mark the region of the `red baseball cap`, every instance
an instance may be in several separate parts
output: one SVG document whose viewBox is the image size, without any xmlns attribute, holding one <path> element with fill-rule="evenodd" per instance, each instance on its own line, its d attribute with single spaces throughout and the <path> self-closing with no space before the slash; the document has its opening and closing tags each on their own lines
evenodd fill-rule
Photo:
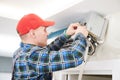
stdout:
<svg viewBox="0 0 120 80">
<path fill-rule="evenodd" d="M 36 29 L 41 26 L 48 27 L 54 25 L 55 22 L 51 21 L 46 21 L 41 18 L 35 14 L 32 13 L 24 16 L 23 15 L 23 19 L 22 17 L 20 21 L 19 21 L 16 29 L 19 34 L 19 35 L 23 35 L 27 33 L 32 29 Z"/>
</svg>

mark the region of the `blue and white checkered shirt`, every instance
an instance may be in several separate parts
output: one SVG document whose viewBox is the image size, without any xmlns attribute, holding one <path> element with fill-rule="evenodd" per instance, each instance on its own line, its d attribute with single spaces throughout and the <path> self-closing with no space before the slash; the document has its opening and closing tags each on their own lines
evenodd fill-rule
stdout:
<svg viewBox="0 0 120 80">
<path fill-rule="evenodd" d="M 14 72 L 13 74 L 14 80 L 52 80 L 50 79 L 51 74 L 49 73 L 56 71 L 70 68 L 75 67 L 79 65 L 84 61 L 83 56 L 85 52 L 87 45 L 86 39 L 83 34 L 80 33 L 76 35 L 74 40 L 73 41 L 70 46 L 64 49 L 62 46 L 65 45 L 66 42 L 69 38 L 63 34 L 59 36 L 56 40 L 49 45 L 43 48 L 43 47 L 38 46 L 30 44 L 21 43 L 20 47 L 15 53 L 13 57 L 14 61 L 15 61 L 14 68 Z"/>
</svg>

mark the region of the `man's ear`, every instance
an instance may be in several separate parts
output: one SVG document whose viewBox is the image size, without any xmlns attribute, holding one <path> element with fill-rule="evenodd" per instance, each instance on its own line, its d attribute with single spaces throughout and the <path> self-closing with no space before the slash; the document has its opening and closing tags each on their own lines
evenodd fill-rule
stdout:
<svg viewBox="0 0 120 80">
<path fill-rule="evenodd" d="M 35 36 L 35 32 L 32 28 L 29 32 L 30 32 L 30 36 L 33 38 L 37 37 Z"/>
</svg>

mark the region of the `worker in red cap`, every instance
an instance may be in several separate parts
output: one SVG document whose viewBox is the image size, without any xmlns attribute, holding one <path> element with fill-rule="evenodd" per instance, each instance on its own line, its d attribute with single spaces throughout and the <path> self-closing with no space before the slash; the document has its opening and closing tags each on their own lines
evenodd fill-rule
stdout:
<svg viewBox="0 0 120 80">
<path fill-rule="evenodd" d="M 87 28 L 83 27 L 77 23 L 70 24 L 67 30 L 52 42 L 51 44 L 47 45 L 47 38 L 48 34 L 46 28 L 54 25 L 54 22 L 50 21 L 45 21 L 35 14 L 31 13 L 32 14 L 28 14 L 22 17 L 20 21 L 19 21 L 16 29 L 21 39 L 21 41 L 19 49 L 16 50 L 13 57 L 13 68 L 12 79 L 15 80 L 52 80 L 52 72 L 61 70 L 75 67 L 79 65 L 84 61 L 84 56 L 83 58 L 87 45 L 86 38 L 88 34 Z M 62 48 L 65 44 L 71 37 L 73 35 L 75 35 L 74 40 L 69 47 L 65 48 L 66 49 Z"/>
</svg>

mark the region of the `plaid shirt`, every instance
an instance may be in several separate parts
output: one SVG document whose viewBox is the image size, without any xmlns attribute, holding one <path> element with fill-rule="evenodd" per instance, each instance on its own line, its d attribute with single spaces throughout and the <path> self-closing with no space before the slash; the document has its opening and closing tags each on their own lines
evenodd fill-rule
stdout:
<svg viewBox="0 0 120 80">
<path fill-rule="evenodd" d="M 63 34 L 57 38 L 56 38 L 54 42 L 53 42 L 49 45 L 43 48 L 43 47 L 38 46 L 30 44 L 21 43 L 20 47 L 14 54 L 13 59 L 15 62 L 14 67 L 14 71 L 13 76 L 15 80 L 51 80 L 51 74 L 49 73 L 56 71 L 70 68 L 75 67 L 79 65 L 83 62 L 83 55 L 84 55 L 87 44 L 85 37 L 84 38 L 83 34 L 79 33 L 80 34 L 77 34 L 70 46 L 64 49 L 64 48 L 61 47 L 65 44 L 69 38 L 64 34 Z"/>
</svg>

